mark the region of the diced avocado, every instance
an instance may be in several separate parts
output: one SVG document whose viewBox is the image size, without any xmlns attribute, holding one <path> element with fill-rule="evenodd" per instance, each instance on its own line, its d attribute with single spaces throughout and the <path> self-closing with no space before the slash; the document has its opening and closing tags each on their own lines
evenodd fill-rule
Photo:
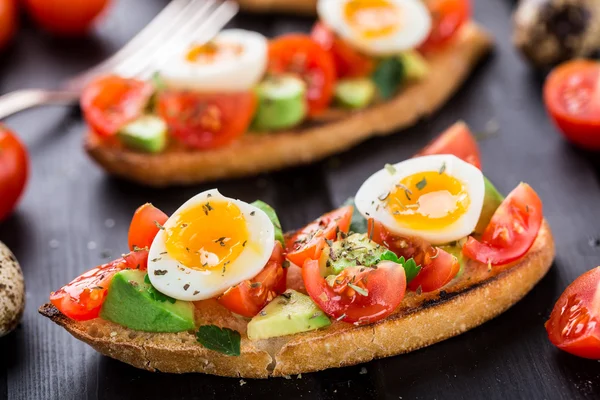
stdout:
<svg viewBox="0 0 600 400">
<path fill-rule="evenodd" d="M 303 80 L 293 75 L 269 76 L 257 86 L 256 91 L 258 98 L 258 108 L 253 123 L 253 129 L 260 131 L 264 131 L 279 130 L 291 128 L 297 125 L 303 121 L 307 114 L 307 105 L 305 97 L 306 91 L 306 85 Z"/>
<path fill-rule="evenodd" d="M 404 71 L 404 76 L 406 80 L 419 80 L 424 78 L 428 74 L 429 70 L 429 66 L 427 62 L 423 56 L 418 52 L 413 50 L 402 53 L 399 57 L 402 63 Z"/>
<path fill-rule="evenodd" d="M 500 194 L 493 184 L 486 178 L 484 177 L 485 192 L 483 206 L 482 211 L 474 232 L 477 234 L 482 234 L 489 223 L 493 215 L 504 199 L 504 196 Z"/>
<path fill-rule="evenodd" d="M 338 104 L 344 107 L 352 109 L 359 109 L 367 107 L 373 101 L 376 91 L 376 87 L 373 81 L 368 78 L 362 78 L 358 79 L 347 79 L 338 81 L 338 82 L 335 88 L 335 99 Z"/>
<path fill-rule="evenodd" d="M 304 332 L 318 329 L 329 326 L 331 322 L 324 312 L 319 309 L 309 296 L 300 293 L 293 290 L 289 290 L 274 299 L 248 323 L 247 330 L 247 335 L 250 340 L 258 340 Z"/>
<path fill-rule="evenodd" d="M 331 246 L 329 258 L 327 264 L 333 274 L 338 274 L 348 267 L 361 265 L 360 266 L 370 267 L 378 263 L 382 254 L 388 250 L 367 237 L 367 234 L 361 234 L 355 233 L 344 239 L 333 242 Z"/>
<path fill-rule="evenodd" d="M 457 258 L 460 265 L 460 268 L 457 277 L 461 275 L 464 272 L 466 261 L 462 253 L 462 246 L 459 242 L 455 242 L 450 245 L 440 246 L 441 249 L 452 255 Z"/>
<path fill-rule="evenodd" d="M 250 204 L 256 207 L 265 212 L 273 224 L 275 229 L 274 231 L 275 235 L 275 239 L 281 242 L 285 248 L 285 243 L 283 233 L 280 222 L 277 215 L 275 211 L 271 206 L 260 200 L 257 200 Z"/>
<path fill-rule="evenodd" d="M 128 147 L 135 150 L 152 153 L 158 153 L 164 150 L 167 143 L 167 125 L 163 119 L 154 115 L 144 115 L 129 123 L 122 127 L 118 133 L 119 139 Z"/>
<path fill-rule="evenodd" d="M 105 300 L 100 313 L 101 318 L 114 322 L 134 330 L 150 332 L 177 332 L 195 329 L 194 316 L 194 307 L 191 302 L 179 301 L 166 296 L 157 296 L 156 289 L 150 284 L 145 281 L 146 272 L 139 270 L 124 270 L 117 273 L 113 278 Z"/>
<path fill-rule="evenodd" d="M 343 206 L 352 205 L 353 207 L 353 213 L 350 226 L 348 231 L 355 233 L 367 233 L 368 227 L 368 222 L 357 209 L 353 197 L 349 197 L 343 204 Z"/>
</svg>

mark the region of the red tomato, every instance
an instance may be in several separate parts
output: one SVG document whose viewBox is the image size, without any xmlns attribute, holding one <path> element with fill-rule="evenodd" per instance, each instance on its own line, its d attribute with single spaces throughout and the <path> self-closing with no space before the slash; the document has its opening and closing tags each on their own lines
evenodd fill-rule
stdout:
<svg viewBox="0 0 600 400">
<path fill-rule="evenodd" d="M 314 26 L 311 33 L 311 38 L 323 47 L 326 51 L 330 52 L 334 60 L 337 78 L 343 78 L 362 77 L 370 75 L 373 71 L 375 67 L 375 59 L 361 53 L 352 47 L 346 42 L 337 36 L 334 32 L 321 22 L 317 22 Z"/>
<path fill-rule="evenodd" d="M 441 154 L 451 154 L 481 169 L 480 153 L 477 142 L 469 128 L 464 122 L 461 121 L 456 123 L 449 128 L 435 139 L 416 155 L 419 156 Z"/>
<path fill-rule="evenodd" d="M 290 261 L 299 266 L 303 266 L 306 259 L 318 259 L 325 239 L 331 240 L 335 239 L 338 231 L 348 233 L 353 211 L 353 206 L 345 206 L 324 215 L 309 224 L 286 239 L 286 247 L 287 257 Z"/>
<path fill-rule="evenodd" d="M 428 264 L 424 265 L 419 273 L 409 284 L 409 289 L 416 290 L 421 287 L 422 292 L 428 292 L 440 289 L 451 281 L 458 273 L 460 269 L 460 264 L 456 257 L 437 247 L 437 256 L 434 256 Z"/>
<path fill-rule="evenodd" d="M 544 87 L 544 99 L 547 110 L 555 123 L 566 138 L 575 144 L 591 150 L 600 150 L 600 62 L 585 60 L 577 60 L 565 63 L 553 70 L 546 80 Z"/>
<path fill-rule="evenodd" d="M 84 90 L 81 97 L 81 106 L 86 120 L 95 131 L 102 136 L 110 136 L 116 134 L 121 127 L 142 115 L 154 91 L 152 84 L 140 80 L 123 78 L 115 75 L 109 75 L 97 79 L 90 83 Z"/>
<path fill-rule="evenodd" d="M 581 357 L 593 359 L 600 359 L 600 266 L 583 274 L 568 286 L 555 305 L 550 317 L 545 325 L 550 341 L 559 348 L 567 352 Z"/>
<path fill-rule="evenodd" d="M 324 49 L 307 35 L 299 34 L 287 34 L 272 40 L 269 46 L 269 72 L 273 74 L 292 73 L 300 75 L 305 81 L 307 85 L 307 99 L 309 107 L 309 115 L 316 116 L 326 110 L 332 101 L 336 79 L 335 63 L 331 54 Z"/>
<path fill-rule="evenodd" d="M 148 255 L 148 251 L 140 251 L 136 252 L 132 252 L 112 262 L 97 267 L 85 273 L 74 280 L 57 291 L 51 293 L 50 298 L 51 303 L 62 313 L 69 318 L 79 321 L 90 320 L 98 317 L 101 308 L 106 296 L 114 274 L 125 269 L 139 269 L 143 270 L 147 269 Z"/>
<path fill-rule="evenodd" d="M 261 272 L 254 278 L 243 282 L 227 290 L 217 301 L 234 313 L 251 318 L 258 314 L 272 299 L 286 290 L 286 278 L 287 270 L 282 267 L 284 261 L 283 248 L 280 242 L 276 241 L 270 260 Z"/>
<path fill-rule="evenodd" d="M 203 93 L 166 91 L 159 94 L 157 109 L 159 114 L 167 121 L 171 134 L 187 145 L 199 149 L 208 149 L 227 145 L 245 133 L 253 119 L 257 106 L 257 100 L 254 92 L 232 93 Z"/>
<path fill-rule="evenodd" d="M 107 0 L 23 0 L 31 17 L 42 27 L 47 30 L 56 34 L 67 36 L 75 36 L 87 33 L 91 27 L 92 23 L 96 18 L 105 8 L 110 1 Z"/>
<path fill-rule="evenodd" d="M 12 132 L 0 124 L 0 221 L 4 219 L 13 211 L 25 188 L 28 176 L 28 153 L 23 145 Z"/>
<path fill-rule="evenodd" d="M 427 51 L 433 50 L 448 43 L 465 23 L 471 18 L 471 5 L 470 0 L 430 0 L 426 2 L 432 16 L 432 28 L 429 36 L 421 47 L 422 50 Z"/>
<path fill-rule="evenodd" d="M 372 323 L 385 318 L 391 314 L 401 302 L 404 296 L 406 288 L 406 278 L 404 270 L 400 265 L 386 261 L 378 263 L 377 268 L 352 267 L 347 268 L 333 280 L 333 286 L 330 286 L 320 273 L 321 268 L 318 260 L 307 260 L 302 270 L 302 276 L 308 293 L 315 303 L 327 314 L 339 320 L 360 325 Z M 357 286 L 361 291 L 355 289 Z"/>
<path fill-rule="evenodd" d="M 142 249 L 144 248 L 148 250 L 159 230 L 159 225 L 164 225 L 168 219 L 168 216 L 159 209 L 155 207 L 150 203 L 146 203 L 138 208 L 134 214 L 130 226 L 128 234 L 128 242 L 130 250 Z"/>
<path fill-rule="evenodd" d="M 17 8 L 17 4 L 16 0 L 0 0 L 0 50 L 4 48 L 12 38 L 16 32 L 18 17 Z"/>
<path fill-rule="evenodd" d="M 526 254 L 535 241 L 543 220 L 542 203 L 536 192 L 527 184 L 521 183 L 504 200 L 494 214 L 483 234 L 480 242 L 470 236 L 463 248 L 463 254 L 467 257 L 485 264 L 498 265 L 507 264 L 517 260 Z"/>
</svg>

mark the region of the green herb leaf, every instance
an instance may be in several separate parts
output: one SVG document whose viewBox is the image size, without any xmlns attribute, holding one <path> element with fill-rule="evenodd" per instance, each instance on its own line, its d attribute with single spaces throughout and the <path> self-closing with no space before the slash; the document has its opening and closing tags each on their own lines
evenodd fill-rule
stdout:
<svg viewBox="0 0 600 400">
<path fill-rule="evenodd" d="M 367 220 L 363 217 L 357 209 L 355 205 L 354 198 L 350 196 L 343 204 L 343 206 L 352 205 L 354 209 L 349 230 L 350 231 L 356 233 L 367 233 L 368 228 L 368 224 Z"/>
<path fill-rule="evenodd" d="M 213 325 L 203 325 L 205 326 L 200 326 L 196 334 L 197 341 L 205 347 L 212 350 L 222 353 L 229 356 L 240 356 L 240 347 L 241 337 L 239 332 L 227 328 L 223 328 Z"/>
<path fill-rule="evenodd" d="M 158 71 L 157 71 L 152 75 L 151 80 L 154 86 L 157 90 L 162 90 L 166 88 L 166 85 L 162 77 Z"/>
<path fill-rule="evenodd" d="M 397 171 L 394 165 L 387 163 L 386 163 L 384 167 L 389 174 L 391 175 L 395 175 Z"/>
<path fill-rule="evenodd" d="M 173 304 L 177 301 L 175 299 L 160 292 L 153 286 L 152 285 L 150 280 L 148 274 L 146 274 L 144 280 L 144 282 L 151 286 L 147 289 L 148 293 L 153 300 L 160 302 L 165 302 L 167 301 Z"/>
<path fill-rule="evenodd" d="M 354 284 L 350 283 L 348 283 L 348 286 L 355 290 L 358 293 L 363 296 L 368 296 L 369 292 L 367 289 L 364 289 Z"/>
<path fill-rule="evenodd" d="M 372 79 L 377 87 L 380 97 L 385 100 L 389 99 L 396 94 L 404 78 L 404 67 L 401 61 L 396 57 L 392 57 L 381 60 L 372 75 Z"/>
<path fill-rule="evenodd" d="M 427 181 L 425 177 L 423 177 L 423 179 L 421 181 L 417 182 L 415 186 L 416 186 L 418 190 L 423 190 L 427 184 Z"/>
<path fill-rule="evenodd" d="M 391 261 L 402 265 L 405 271 L 407 282 L 408 283 L 414 279 L 417 276 L 421 269 L 412 258 L 406 261 L 403 257 L 398 258 L 396 254 L 388 249 L 381 257 L 380 260 L 383 261 Z"/>
</svg>

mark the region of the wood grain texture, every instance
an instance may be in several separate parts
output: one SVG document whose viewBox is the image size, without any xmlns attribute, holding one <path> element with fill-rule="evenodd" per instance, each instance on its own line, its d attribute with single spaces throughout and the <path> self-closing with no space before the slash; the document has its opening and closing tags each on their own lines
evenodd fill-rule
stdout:
<svg viewBox="0 0 600 400">
<path fill-rule="evenodd" d="M 600 169 L 596 156 L 583 153 L 565 143 L 550 124 L 541 105 L 540 90 L 543 78 L 531 72 L 510 45 L 510 12 L 514 2 L 505 0 L 476 0 L 475 15 L 497 38 L 496 55 L 482 66 L 442 112 L 400 135 L 373 139 L 348 152 L 314 165 L 248 179 L 217 183 L 222 193 L 249 201 L 260 197 L 278 208 L 285 228 L 296 228 L 354 194 L 364 179 L 387 163 L 404 160 L 459 117 L 481 132 L 491 120 L 499 124 L 499 134 L 480 142 L 485 174 L 506 194 L 521 180 L 529 182 L 544 200 L 545 212 L 555 235 L 557 254 L 555 265 L 531 293 L 504 314 L 472 331 L 416 352 L 356 366 L 303 375 L 301 379 L 257 381 L 248 380 L 243 386 L 239 380 L 199 375 L 150 374 L 99 355 L 38 314 L 36 308 L 47 300 L 48 293 L 79 273 L 125 251 L 127 223 L 137 205 L 150 200 L 168 212 L 208 185 L 155 191 L 106 177 L 81 150 L 83 126 L 78 111 L 63 109 L 37 110 L 8 119 L 7 124 L 21 134 L 32 155 L 32 180 L 17 214 L 0 225 L 0 240 L 8 244 L 19 259 L 26 279 L 28 304 L 21 327 L 0 341 L 0 399 L 22 400 L 53 399 L 204 399 L 223 398 L 322 399 L 351 398 L 428 399 L 596 399 L 600 397 L 600 364 L 558 352 L 547 340 L 543 325 L 561 291 L 577 276 L 600 263 L 600 248 L 594 239 L 600 238 Z M 119 47 L 157 13 L 167 0 L 120 0 L 92 40 L 61 42 L 26 26 L 14 46 L 0 56 L 0 94 L 19 87 L 51 87 L 60 79 L 92 65 Z M 237 18 L 235 25 L 274 34 L 309 29 L 310 19 L 250 15 Z"/>
</svg>

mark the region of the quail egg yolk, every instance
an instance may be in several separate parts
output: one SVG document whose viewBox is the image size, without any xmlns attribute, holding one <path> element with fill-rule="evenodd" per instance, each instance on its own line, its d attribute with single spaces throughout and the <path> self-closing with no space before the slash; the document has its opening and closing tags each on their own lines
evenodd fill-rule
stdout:
<svg viewBox="0 0 600 400">
<path fill-rule="evenodd" d="M 393 34 L 396 31 L 400 29 L 401 13 L 397 6 L 390 1 L 386 0 L 350 0 L 345 4 L 344 13 L 344 18 L 353 31 L 360 37 L 367 39 L 375 39 Z"/>
<path fill-rule="evenodd" d="M 433 171 L 414 174 L 401 180 L 389 194 L 385 201 L 387 209 L 398 223 L 416 230 L 432 230 L 445 228 L 456 221 L 467 212 L 470 202 L 467 190 L 463 183 L 448 174 Z"/>
<path fill-rule="evenodd" d="M 223 201 L 208 201 L 204 203 L 180 212 L 175 216 L 176 220 L 166 231 L 166 249 L 169 255 L 186 267 L 202 270 L 221 270 L 238 258 L 246 245 L 249 235 L 245 217 L 239 208 L 234 203 Z"/>
<path fill-rule="evenodd" d="M 233 43 L 221 43 L 210 42 L 200 45 L 193 45 L 188 51 L 186 55 L 186 60 L 189 62 L 199 64 L 209 64 L 224 61 L 232 60 L 241 55 L 243 51 L 243 47 L 241 45 Z"/>
</svg>

